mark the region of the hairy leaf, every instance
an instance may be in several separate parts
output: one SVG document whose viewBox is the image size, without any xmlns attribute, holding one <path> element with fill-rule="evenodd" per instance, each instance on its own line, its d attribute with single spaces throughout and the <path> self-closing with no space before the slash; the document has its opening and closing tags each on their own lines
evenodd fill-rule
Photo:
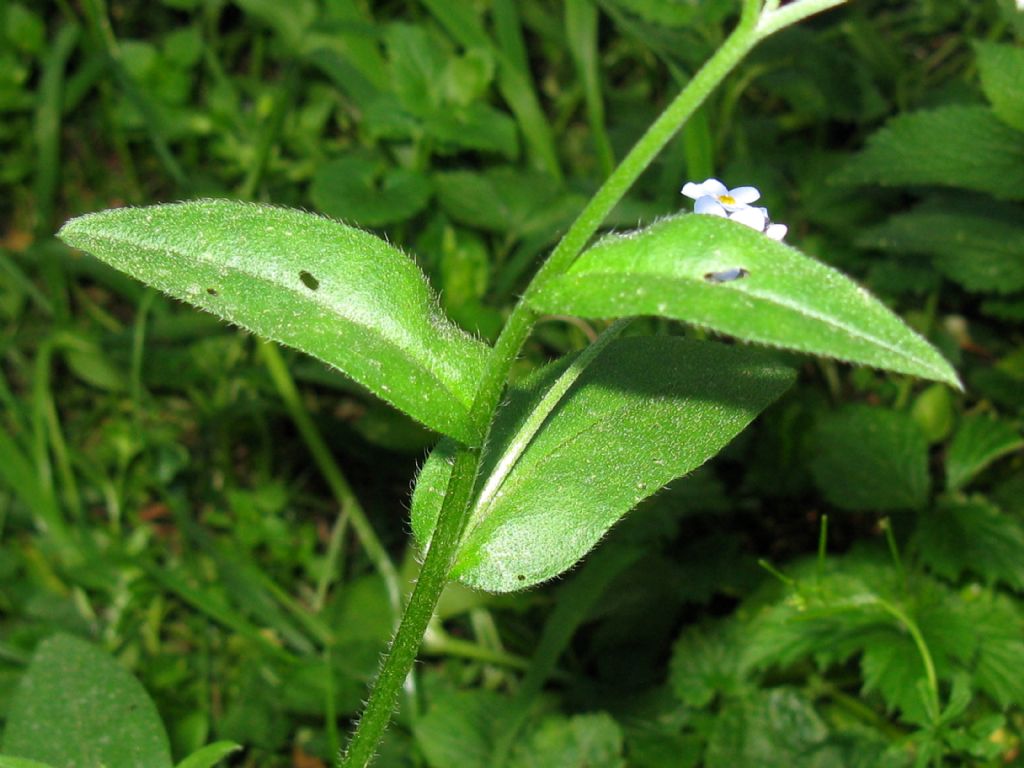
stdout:
<svg viewBox="0 0 1024 768">
<path fill-rule="evenodd" d="M 950 579 L 957 579 L 967 571 L 977 574 L 989 582 L 1003 582 L 1018 590 L 1024 589 L 1024 530 L 1018 520 L 978 497 L 965 502 L 950 501 L 927 513 L 920 516 L 915 536 L 915 542 L 925 563 L 938 574 Z"/>
<path fill-rule="evenodd" d="M 815 453 L 811 463 L 812 474 L 820 490 L 830 502 L 841 509 L 877 511 L 920 508 L 927 501 L 930 485 L 927 463 L 928 446 L 924 435 L 909 414 L 854 404 L 826 416 L 819 423 L 814 433 Z"/>
<path fill-rule="evenodd" d="M 565 275 L 549 280 L 529 299 L 539 311 L 593 317 L 656 315 L 678 319 L 752 341 L 944 381 L 959 387 L 957 376 L 940 354 L 879 302 L 842 274 L 741 224 L 712 216 L 684 215 L 666 219 L 640 231 L 607 237 L 581 255 Z"/>
<path fill-rule="evenodd" d="M 227 201 L 208 200 L 168 205 L 110 210 L 68 221 L 59 234 L 63 240 L 168 293 L 273 340 L 288 344 L 337 367 L 384 399 L 430 427 L 463 440 L 472 435 L 467 416 L 489 349 L 459 330 L 443 317 L 421 272 L 404 254 L 370 233 L 300 211 Z"/>
<path fill-rule="evenodd" d="M 937 185 L 986 192 L 1005 200 L 1024 200 L 1024 135 L 1004 123 L 987 107 L 958 105 L 899 115 L 868 139 L 868 146 L 845 166 L 836 177 L 837 181 L 853 184 L 879 184 L 887 186 L 918 185 Z"/>
<path fill-rule="evenodd" d="M 1020 206 L 988 200 L 938 199 L 921 205 L 909 212 L 895 215 L 885 223 L 866 232 L 857 239 L 859 245 L 901 255 L 910 253 L 930 256 L 941 272 L 970 291 L 1008 293 L 1024 288 L 1024 213 Z"/>
<path fill-rule="evenodd" d="M 154 704 L 137 680 L 110 656 L 86 641 L 67 635 L 57 635 L 39 644 L 11 702 L 2 746 L 6 753 L 60 766 L 104 766 L 108 768 L 171 768 L 171 759 L 167 736 Z"/>
<path fill-rule="evenodd" d="M 499 414 L 482 461 L 480 492 L 473 508 L 452 575 L 471 586 L 494 591 L 512 591 L 558 575 L 581 558 L 620 517 L 670 481 L 698 467 L 717 452 L 790 385 L 793 373 L 759 350 L 688 341 L 674 337 L 643 337 L 615 340 L 586 368 L 533 436 L 524 428 L 531 413 L 569 364 L 568 357 L 541 370 L 511 395 L 509 404 Z M 430 540 L 450 472 L 451 444 L 443 442 L 431 455 L 419 476 L 412 502 L 412 528 L 421 544 Z"/>
<path fill-rule="evenodd" d="M 1024 447 L 1024 441 L 1019 430 L 1009 423 L 981 414 L 972 414 L 964 418 L 951 443 L 946 458 L 947 487 L 951 490 L 959 490 L 965 486 L 991 463 L 1012 452 Z"/>
</svg>

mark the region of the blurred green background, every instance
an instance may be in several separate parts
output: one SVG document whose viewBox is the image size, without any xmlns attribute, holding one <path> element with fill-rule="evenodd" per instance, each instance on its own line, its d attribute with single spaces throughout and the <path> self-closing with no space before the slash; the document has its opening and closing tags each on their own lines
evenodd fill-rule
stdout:
<svg viewBox="0 0 1024 768">
<path fill-rule="evenodd" d="M 224 765 L 327 767 L 358 710 L 392 625 L 383 582 L 352 532 L 298 422 L 316 426 L 407 582 L 415 572 L 406 514 L 411 480 L 436 437 L 312 359 L 282 350 L 300 394 L 288 401 L 253 338 L 154 292 L 52 238 L 66 218 L 105 207 L 227 196 L 307 208 L 375 231 L 407 250 L 427 273 L 451 318 L 491 340 L 536 265 L 652 119 L 724 39 L 738 12 L 732 0 L 423 0 L 417 3 L 354 0 L 79 0 L 0 3 L 0 718 L 7 718 L 6 750 L 25 728 L 7 716 L 39 643 L 62 632 L 78 636 L 117 658 L 153 699 L 177 761 L 217 738 L 244 745 Z M 799 383 L 721 456 L 636 509 L 574 572 L 541 588 L 500 598 L 452 587 L 426 643 L 415 696 L 406 700 L 377 764 L 436 768 L 506 766 L 864 766 L 1020 764 L 1024 714 L 1024 439 L 1024 15 L 1011 0 L 856 0 L 762 44 L 698 113 L 612 215 L 607 227 L 622 230 L 689 206 L 679 187 L 715 175 L 731 186 L 755 184 L 792 243 L 860 280 L 938 346 L 959 369 L 967 392 L 804 358 Z M 518 372 L 586 343 L 600 326 L 547 317 L 530 340 Z M 665 321 L 644 321 L 652 331 L 701 337 L 701 332 Z"/>
</svg>

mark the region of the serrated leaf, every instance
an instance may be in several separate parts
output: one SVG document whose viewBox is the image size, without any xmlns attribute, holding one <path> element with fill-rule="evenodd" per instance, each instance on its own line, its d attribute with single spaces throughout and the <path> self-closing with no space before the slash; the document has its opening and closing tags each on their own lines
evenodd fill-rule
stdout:
<svg viewBox="0 0 1024 768">
<path fill-rule="evenodd" d="M 882 511 L 920 508 L 927 502 L 930 488 L 928 469 L 928 445 L 923 433 L 909 414 L 861 405 L 851 405 L 823 417 L 817 425 L 814 435 L 815 452 L 811 462 L 812 475 L 820 491 L 835 507 L 855 511 Z"/>
<path fill-rule="evenodd" d="M 138 681 L 105 652 L 85 641 L 68 635 L 57 635 L 44 641 L 38 646 L 11 702 L 4 734 L 4 750 L 8 755 L 28 758 L 59 766 L 104 766 L 108 768 L 172 768 L 167 736 L 154 704 Z"/>
<path fill-rule="evenodd" d="M 977 687 L 985 692 L 1004 709 L 1009 706 L 1024 706 L 1024 676 L 1019 671 L 1024 668 L 1024 618 L 1011 600 L 1005 596 L 990 592 L 974 595 L 973 601 L 963 603 L 960 611 L 976 634 L 977 646 L 973 659 L 972 669 Z"/>
<path fill-rule="evenodd" d="M 923 204 L 909 212 L 895 215 L 883 224 L 867 231 L 858 238 L 858 245 L 898 254 L 914 253 L 930 256 L 936 267 L 944 274 L 970 291 L 1008 293 L 1024 288 L 1024 212 L 1018 205 L 991 201 L 938 199 Z"/>
<path fill-rule="evenodd" d="M 570 363 L 566 358 L 537 372 L 523 387 L 512 392 L 508 406 L 499 412 L 481 464 L 481 494 L 474 503 L 452 575 L 471 586 L 501 592 L 524 588 L 559 574 L 580 559 L 620 517 L 670 481 L 698 467 L 716 453 L 791 384 L 792 373 L 758 350 L 689 341 L 674 337 L 641 337 L 612 341 L 579 376 L 532 439 L 522 437 L 527 418 Z M 412 528 L 421 544 L 430 540 L 450 471 L 451 444 L 444 442 L 429 457 L 418 479 L 412 503 Z"/>
<path fill-rule="evenodd" d="M 1024 447 L 1024 438 L 1016 427 L 1004 421 L 981 414 L 973 414 L 964 417 L 949 447 L 946 458 L 946 477 L 948 490 L 960 490 L 989 465 L 1000 458 Z"/>
<path fill-rule="evenodd" d="M 711 627 L 701 626 L 691 627 L 684 631 L 673 646 L 669 680 L 675 695 L 687 706 L 697 708 L 707 707 L 717 695 L 735 695 L 741 692 L 744 680 L 738 642 L 739 628 L 737 622 L 723 622 Z"/>
<path fill-rule="evenodd" d="M 809 700 L 798 691 L 787 688 L 779 688 L 767 691 L 761 691 L 733 701 L 717 717 L 709 740 L 704 764 L 709 768 L 735 768 L 739 766 L 757 766 L 761 768 L 791 768 L 795 766 L 825 766 L 814 754 L 827 745 L 828 730 Z"/>
<path fill-rule="evenodd" d="M 561 768 L 625 768 L 626 763 L 622 755 L 624 741 L 621 726 L 609 715 L 603 712 L 575 716 L 570 718 L 552 717 L 545 719 L 529 737 L 519 742 L 508 763 L 511 768 L 548 768 L 555 765 Z"/>
<path fill-rule="evenodd" d="M 388 168 L 368 157 L 353 155 L 335 159 L 317 168 L 314 174 L 310 195 L 318 210 L 329 216 L 369 227 L 377 227 L 406 220 L 425 208 L 431 196 L 431 187 L 427 178 L 420 173 L 404 169 Z"/>
<path fill-rule="evenodd" d="M 826 356 L 960 385 L 954 371 L 938 352 L 862 288 L 838 272 L 741 224 L 709 215 L 679 215 L 636 232 L 604 238 L 578 258 L 566 274 L 544 283 L 529 299 L 538 311 L 587 317 L 655 315 L 681 320 L 754 342 Z"/>
<path fill-rule="evenodd" d="M 966 501 L 947 501 L 934 510 L 920 515 L 914 540 L 923 561 L 938 574 L 953 581 L 969 570 L 989 582 L 1003 582 L 1016 589 L 1024 589 L 1024 530 L 1018 520 L 979 498 Z"/>
<path fill-rule="evenodd" d="M 174 768 L 212 768 L 228 756 L 242 749 L 241 745 L 228 741 L 218 741 L 201 748 L 185 758 Z"/>
<path fill-rule="evenodd" d="M 1024 132 L 1024 50 L 1017 46 L 981 41 L 976 41 L 974 45 L 983 90 L 991 103 L 995 114 L 1009 125 Z"/>
<path fill-rule="evenodd" d="M 436 299 L 416 265 L 401 252 L 369 233 L 301 211 L 228 201 L 209 200 L 167 205 L 111 210 L 79 217 L 67 223 L 58 234 L 64 241 L 168 293 L 266 337 L 295 347 L 341 370 L 385 400 L 434 429 L 464 440 L 472 435 L 467 414 L 490 350 L 452 325 L 436 308 Z"/>
<path fill-rule="evenodd" d="M 1003 123 L 988 107 L 956 105 L 899 115 L 870 137 L 866 149 L 852 159 L 835 177 L 837 182 L 852 184 L 879 184 L 885 186 L 920 185 L 937 185 L 985 192 L 1004 200 L 1024 200 L 1024 135 Z"/>
</svg>

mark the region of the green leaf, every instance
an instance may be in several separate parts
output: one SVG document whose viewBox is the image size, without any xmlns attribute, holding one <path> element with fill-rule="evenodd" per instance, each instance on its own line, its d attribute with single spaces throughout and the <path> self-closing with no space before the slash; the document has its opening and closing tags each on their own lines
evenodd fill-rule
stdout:
<svg viewBox="0 0 1024 768">
<path fill-rule="evenodd" d="M 927 502 L 930 487 L 927 440 L 909 414 L 861 405 L 852 405 L 825 416 L 818 424 L 814 434 L 815 450 L 811 465 L 812 475 L 821 492 L 835 507 L 855 511 L 881 511 L 920 508 Z"/>
<path fill-rule="evenodd" d="M 970 291 L 1008 293 L 1024 288 L 1024 255 L 1020 246 L 1024 239 L 1024 211 L 1020 206 L 986 200 L 939 199 L 921 204 L 912 211 L 893 216 L 886 223 L 865 232 L 857 239 L 858 245 L 901 255 L 909 253 L 928 255 L 941 272 Z"/>
<path fill-rule="evenodd" d="M 716 719 L 708 744 L 704 765 L 708 768 L 735 768 L 739 766 L 757 766 L 761 768 L 791 768 L 795 766 L 823 766 L 829 764 L 815 760 L 815 753 L 827 745 L 828 730 L 809 700 L 798 691 L 786 688 L 779 688 L 761 692 L 730 702 Z"/>
<path fill-rule="evenodd" d="M 974 44 L 983 91 L 991 103 L 995 114 L 1007 124 L 1024 132 L 1024 89 L 1021 84 L 1024 80 L 1024 50 L 1017 46 L 989 42 L 977 41 Z"/>
<path fill-rule="evenodd" d="M 175 768 L 212 768 L 231 754 L 241 750 L 242 746 L 230 741 L 218 741 L 201 748 L 182 760 Z"/>
<path fill-rule="evenodd" d="M 473 436 L 467 415 L 490 350 L 452 325 L 436 308 L 436 299 L 418 268 L 402 253 L 372 234 L 301 211 L 227 201 L 206 201 L 113 210 L 83 216 L 68 222 L 58 234 L 65 241 L 162 290 L 261 335 L 295 347 L 337 367 L 387 401 L 432 428 L 463 440 Z"/>
<path fill-rule="evenodd" d="M 946 480 L 948 490 L 958 490 L 964 487 L 984 469 L 998 459 L 1023 447 L 1024 441 L 1019 430 L 1011 424 L 983 414 L 972 414 L 964 417 L 949 447 L 946 458 Z"/>
<path fill-rule="evenodd" d="M 570 718 L 556 717 L 547 717 L 527 739 L 520 740 L 508 763 L 511 768 L 549 768 L 554 765 L 563 768 L 625 768 L 626 763 L 622 755 L 624 740 L 620 725 L 609 715 L 603 712 L 575 716 Z"/>
<path fill-rule="evenodd" d="M 137 680 L 105 652 L 85 641 L 68 635 L 56 635 L 39 644 L 11 702 L 4 737 L 4 749 L 6 753 L 63 766 L 73 765 L 112 768 L 172 768 L 167 736 L 154 704 Z"/>
<path fill-rule="evenodd" d="M 310 192 L 313 202 L 320 211 L 332 217 L 350 221 L 367 227 L 377 227 L 409 219 L 426 207 L 431 195 L 431 187 L 427 178 L 416 172 L 404 169 L 389 168 L 369 157 L 350 155 L 333 160 L 319 167 L 314 174 Z"/>
<path fill-rule="evenodd" d="M 449 768 L 456 765 L 462 768 L 490 768 L 493 744 L 508 722 L 508 700 L 495 692 L 486 690 L 458 691 L 442 690 L 433 697 L 429 711 L 417 720 L 413 730 L 418 744 L 430 768 Z"/>
<path fill-rule="evenodd" d="M 11 757 L 0 755 L 0 768 L 53 768 L 53 766 L 36 761 L 22 758 Z"/>
<path fill-rule="evenodd" d="M 837 182 L 853 184 L 878 184 L 886 186 L 919 185 L 939 185 L 985 192 L 1004 200 L 1024 200 L 1024 135 L 1003 123 L 987 107 L 958 105 L 899 115 L 870 137 L 866 149 L 852 159 L 835 177 Z"/>
<path fill-rule="evenodd" d="M 1001 581 L 1018 590 L 1024 589 L 1024 530 L 1019 521 L 978 497 L 965 502 L 948 501 L 929 513 L 920 515 L 915 536 L 915 542 L 925 563 L 938 574 L 952 580 L 958 579 L 963 573 L 970 571 L 990 582 Z"/>
<path fill-rule="evenodd" d="M 973 659 L 974 680 L 978 688 L 984 691 L 1003 708 L 1013 705 L 1024 706 L 1024 676 L 1019 673 L 1024 667 L 1024 618 L 1014 603 L 1006 596 L 991 592 L 980 592 L 971 596 L 971 601 L 962 603 L 960 611 L 976 633 L 977 645 Z"/>
<path fill-rule="evenodd" d="M 689 341 L 674 337 L 641 337 L 613 341 L 587 366 L 559 400 L 538 433 L 531 430 L 530 416 L 572 361 L 568 357 L 537 372 L 523 387 L 512 391 L 508 406 L 499 412 L 481 464 L 481 492 L 474 505 L 451 576 L 472 586 L 498 592 L 516 590 L 556 576 L 579 560 L 621 516 L 669 482 L 699 466 L 714 455 L 791 384 L 792 373 L 758 350 Z M 412 503 L 412 530 L 423 545 L 430 539 L 450 472 L 451 442 L 442 442 L 429 458 L 418 479 Z"/>
<path fill-rule="evenodd" d="M 722 622 L 712 627 L 690 627 L 680 636 L 673 648 L 670 666 L 670 683 L 677 697 L 688 707 L 699 708 L 707 707 L 718 694 L 735 695 L 743 691 L 744 678 L 741 669 L 741 657 L 738 640 L 738 624 L 734 622 Z"/>
<path fill-rule="evenodd" d="M 879 302 L 842 274 L 741 224 L 705 214 L 670 217 L 638 232 L 606 237 L 579 257 L 565 275 L 547 281 L 529 300 L 541 312 L 589 317 L 656 315 L 681 320 L 744 339 L 939 380 L 959 386 L 956 374 L 940 354 Z"/>
<path fill-rule="evenodd" d="M 528 172 L 510 168 L 498 167 L 482 172 L 457 171 L 437 173 L 433 178 L 439 202 L 444 210 L 457 222 L 482 229 L 502 233 L 511 238 L 520 238 L 551 231 L 568 223 L 582 208 L 586 201 L 578 195 L 567 194 L 552 183 L 550 177 L 538 172 Z"/>
</svg>

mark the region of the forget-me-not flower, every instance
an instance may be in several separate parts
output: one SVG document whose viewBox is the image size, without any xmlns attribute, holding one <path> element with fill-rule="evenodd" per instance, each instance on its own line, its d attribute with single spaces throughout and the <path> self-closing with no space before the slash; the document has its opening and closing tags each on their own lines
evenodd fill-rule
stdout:
<svg viewBox="0 0 1024 768">
<path fill-rule="evenodd" d="M 763 233 L 772 239 L 781 241 L 789 229 L 783 224 L 772 223 L 768 216 L 767 209 L 763 207 L 754 207 L 749 205 L 760 198 L 760 192 L 756 187 L 746 186 L 729 189 L 718 179 L 711 178 L 701 183 L 688 182 L 683 186 L 681 193 L 695 200 L 694 213 L 712 215 L 731 219 Z"/>
</svg>

